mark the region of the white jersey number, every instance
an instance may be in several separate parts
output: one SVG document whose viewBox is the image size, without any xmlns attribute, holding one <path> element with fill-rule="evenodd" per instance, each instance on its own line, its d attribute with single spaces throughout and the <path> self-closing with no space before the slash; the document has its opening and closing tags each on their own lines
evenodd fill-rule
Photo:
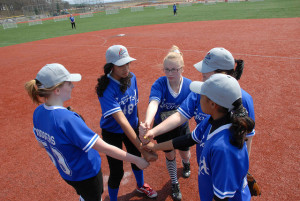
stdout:
<svg viewBox="0 0 300 201">
<path fill-rule="evenodd" d="M 126 111 L 129 115 L 132 114 L 134 107 L 134 105 L 133 104 L 129 104 L 127 109 L 125 106 L 123 110 L 124 115 L 126 115 Z"/>
<path fill-rule="evenodd" d="M 56 167 L 57 167 L 57 162 L 56 164 L 55 157 L 57 161 L 59 165 L 59 166 L 63 171 L 66 174 L 70 176 L 72 175 L 72 172 L 69 167 L 63 155 L 54 147 L 51 147 L 50 145 L 51 152 L 52 150 L 53 155 L 47 150 L 49 146 L 48 146 L 46 142 L 41 141 L 41 142 L 44 146 L 45 147 L 48 154 L 51 160 Z M 54 158 L 53 156 L 54 154 Z"/>
</svg>

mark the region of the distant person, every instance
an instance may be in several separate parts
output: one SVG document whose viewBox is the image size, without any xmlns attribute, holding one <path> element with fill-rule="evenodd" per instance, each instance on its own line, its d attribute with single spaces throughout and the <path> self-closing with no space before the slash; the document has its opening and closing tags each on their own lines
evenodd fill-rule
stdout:
<svg viewBox="0 0 300 201">
<path fill-rule="evenodd" d="M 177 14 L 177 8 L 175 3 L 173 6 L 173 11 L 175 17 Z"/>
<path fill-rule="evenodd" d="M 72 29 L 75 28 L 76 30 L 75 19 L 72 15 L 73 14 L 70 14 L 70 18 L 69 18 L 71 23 Z"/>
</svg>

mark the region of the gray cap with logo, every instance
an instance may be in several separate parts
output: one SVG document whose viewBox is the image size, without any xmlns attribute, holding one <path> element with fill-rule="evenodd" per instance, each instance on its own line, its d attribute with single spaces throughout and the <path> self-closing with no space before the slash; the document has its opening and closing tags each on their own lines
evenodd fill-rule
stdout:
<svg viewBox="0 0 300 201">
<path fill-rule="evenodd" d="M 68 70 L 62 65 L 57 63 L 53 63 L 51 64 L 46 64 L 38 73 L 36 77 L 36 81 L 37 79 L 42 84 L 41 88 L 50 88 L 56 85 L 65 81 L 72 81 L 70 82 L 80 81 L 81 79 L 81 75 L 79 74 L 70 74 Z"/>
<path fill-rule="evenodd" d="M 207 96 L 208 98 L 217 104 L 228 109 L 230 111 L 235 107 L 232 105 L 237 99 L 241 98 L 241 91 L 240 86 L 237 80 L 233 77 L 229 75 L 221 74 L 218 73 L 211 76 L 204 82 L 195 81 L 190 84 L 190 90 L 196 93 Z"/>
<path fill-rule="evenodd" d="M 214 48 L 209 51 L 203 60 L 198 63 L 194 64 L 194 66 L 199 72 L 204 73 L 208 73 L 219 69 L 222 70 L 230 70 L 234 69 L 235 61 L 232 55 L 229 51 L 224 48 L 221 48 L 217 47 L 219 48 Z"/>
<path fill-rule="evenodd" d="M 109 47 L 107 51 L 106 52 L 106 63 L 112 63 L 117 66 L 122 66 L 132 61 L 137 60 L 131 57 L 130 57 L 126 47 L 125 47 L 121 45 L 114 45 L 110 47 Z"/>
</svg>

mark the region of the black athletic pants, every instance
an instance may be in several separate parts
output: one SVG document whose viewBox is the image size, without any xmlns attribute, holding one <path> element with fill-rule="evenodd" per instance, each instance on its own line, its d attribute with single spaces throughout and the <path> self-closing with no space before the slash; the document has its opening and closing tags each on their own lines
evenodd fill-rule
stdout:
<svg viewBox="0 0 300 201">
<path fill-rule="evenodd" d="M 128 153 L 141 157 L 141 153 L 139 151 L 134 145 L 127 137 L 126 134 L 122 133 L 123 134 L 117 133 L 112 133 L 105 130 L 102 130 L 102 136 L 103 140 L 107 143 L 115 146 L 121 149 L 122 149 L 123 142 L 124 144 Z M 110 175 L 108 181 L 108 186 L 113 189 L 119 188 L 120 183 L 124 174 L 123 165 L 123 161 L 107 156 L 108 164 L 109 162 Z M 132 169 L 136 170 L 140 170 L 135 164 L 131 164 Z M 138 127 L 135 131 L 138 137 Z"/>
</svg>

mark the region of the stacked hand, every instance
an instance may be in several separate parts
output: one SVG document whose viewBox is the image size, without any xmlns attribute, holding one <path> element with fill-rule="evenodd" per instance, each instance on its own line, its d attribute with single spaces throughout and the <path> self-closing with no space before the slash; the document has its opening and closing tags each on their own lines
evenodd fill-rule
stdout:
<svg viewBox="0 0 300 201">
<path fill-rule="evenodd" d="M 153 134 L 151 134 L 150 125 L 150 124 L 141 122 L 139 128 L 139 137 L 144 147 L 142 147 L 144 151 L 142 153 L 145 159 L 149 162 L 156 161 L 158 156 L 157 155 L 155 152 L 145 146 L 144 145 L 150 144 L 154 144 L 149 141 L 153 139 Z"/>
<path fill-rule="evenodd" d="M 145 150 L 142 146 L 142 148 L 141 152 L 145 160 L 149 162 L 153 162 L 157 160 L 158 159 L 158 155 L 154 152 L 149 150 Z"/>
<path fill-rule="evenodd" d="M 148 142 L 147 144 L 144 144 L 142 148 L 147 151 L 150 152 L 156 152 L 155 146 L 156 144 L 152 142 Z"/>
<path fill-rule="evenodd" d="M 139 137 L 143 145 L 148 144 L 154 137 L 154 135 L 151 129 L 150 128 L 150 124 L 146 123 L 148 122 L 142 123 L 141 121 L 139 128 Z"/>
<path fill-rule="evenodd" d="M 146 159 L 139 157 L 137 157 L 137 159 L 135 163 L 136 166 L 140 169 L 146 169 L 150 164 Z"/>
</svg>

